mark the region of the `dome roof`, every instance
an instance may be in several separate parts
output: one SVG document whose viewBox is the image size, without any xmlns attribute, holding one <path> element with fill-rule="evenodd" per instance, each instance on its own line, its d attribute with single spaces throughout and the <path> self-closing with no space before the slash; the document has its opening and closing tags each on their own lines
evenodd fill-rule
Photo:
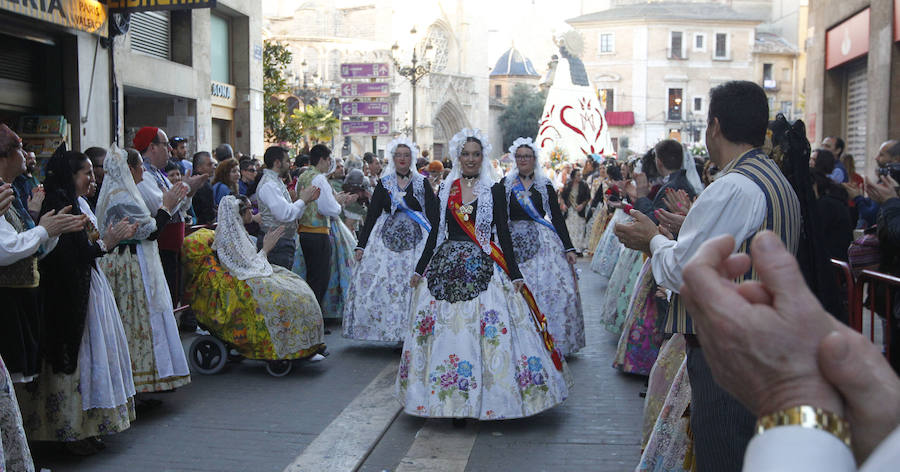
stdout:
<svg viewBox="0 0 900 472">
<path fill-rule="evenodd" d="M 490 74 L 490 76 L 531 76 L 540 77 L 529 59 L 524 57 L 515 47 L 512 47 L 501 55 Z"/>
</svg>

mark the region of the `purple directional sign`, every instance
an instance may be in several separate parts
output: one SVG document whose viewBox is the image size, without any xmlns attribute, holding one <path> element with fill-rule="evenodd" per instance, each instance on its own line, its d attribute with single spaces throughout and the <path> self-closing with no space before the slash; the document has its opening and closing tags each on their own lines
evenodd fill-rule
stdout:
<svg viewBox="0 0 900 472">
<path fill-rule="evenodd" d="M 390 135 L 390 123 L 386 121 L 342 121 L 341 130 L 342 135 L 346 136 L 351 135 L 367 135 L 371 136 L 380 135 Z"/>
<path fill-rule="evenodd" d="M 385 78 L 390 77 L 390 69 L 388 63 L 345 63 L 340 65 L 340 74 L 342 78 L 354 79 L 367 78 Z"/>
<path fill-rule="evenodd" d="M 389 102 L 345 102 L 341 104 L 341 116 L 390 116 L 391 107 Z"/>
<path fill-rule="evenodd" d="M 389 83 L 374 82 L 372 83 L 344 83 L 341 87 L 341 97 L 362 97 L 369 98 L 390 97 Z"/>
</svg>

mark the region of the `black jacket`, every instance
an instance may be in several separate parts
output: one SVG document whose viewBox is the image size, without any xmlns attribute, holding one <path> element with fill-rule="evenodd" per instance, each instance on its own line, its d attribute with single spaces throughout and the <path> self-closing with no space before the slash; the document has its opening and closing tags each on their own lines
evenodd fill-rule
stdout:
<svg viewBox="0 0 900 472">
<path fill-rule="evenodd" d="M 634 204 L 634 208 L 640 211 L 649 217 L 655 223 L 659 222 L 654 214 L 654 211 L 658 209 L 664 209 L 671 212 L 675 211 L 666 207 L 663 199 L 667 189 L 678 190 L 684 190 L 692 200 L 696 195 L 686 176 L 686 171 L 682 169 L 674 172 L 670 175 L 668 181 L 660 187 L 652 201 L 646 197 L 639 197 Z"/>
<path fill-rule="evenodd" d="M 208 179 L 199 190 L 194 194 L 192 201 L 194 213 L 197 219 L 197 224 L 212 224 L 216 219 L 216 214 L 213 191 Z"/>
</svg>

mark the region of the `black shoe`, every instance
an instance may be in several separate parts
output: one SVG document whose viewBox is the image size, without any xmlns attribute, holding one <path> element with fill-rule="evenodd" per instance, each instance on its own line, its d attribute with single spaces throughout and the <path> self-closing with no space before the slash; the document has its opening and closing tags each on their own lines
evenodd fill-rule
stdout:
<svg viewBox="0 0 900 472">
<path fill-rule="evenodd" d="M 332 334 L 332 331 L 331 330 L 326 328 L 324 331 L 325 336 L 326 335 L 328 335 Z"/>
<path fill-rule="evenodd" d="M 452 421 L 453 428 L 458 429 L 462 429 L 466 427 L 466 420 L 463 418 L 453 418 Z"/>
</svg>

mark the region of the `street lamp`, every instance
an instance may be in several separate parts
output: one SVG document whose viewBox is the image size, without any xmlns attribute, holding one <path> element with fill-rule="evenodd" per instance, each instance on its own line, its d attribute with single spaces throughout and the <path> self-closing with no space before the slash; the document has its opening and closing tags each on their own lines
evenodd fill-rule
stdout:
<svg viewBox="0 0 900 472">
<path fill-rule="evenodd" d="M 410 81 L 412 92 L 412 140 L 416 142 L 416 114 L 417 102 L 416 98 L 417 88 L 417 83 L 423 78 L 431 72 L 431 61 L 426 58 L 433 49 L 430 42 L 426 42 L 423 54 L 424 63 L 419 63 L 420 60 L 417 55 L 415 44 L 412 49 L 412 57 L 410 65 L 406 66 L 402 66 L 399 62 L 396 56 L 399 52 L 399 45 L 395 42 L 391 49 L 391 57 L 398 74 Z M 414 26 L 409 34 L 415 36 L 417 32 Z"/>
</svg>

